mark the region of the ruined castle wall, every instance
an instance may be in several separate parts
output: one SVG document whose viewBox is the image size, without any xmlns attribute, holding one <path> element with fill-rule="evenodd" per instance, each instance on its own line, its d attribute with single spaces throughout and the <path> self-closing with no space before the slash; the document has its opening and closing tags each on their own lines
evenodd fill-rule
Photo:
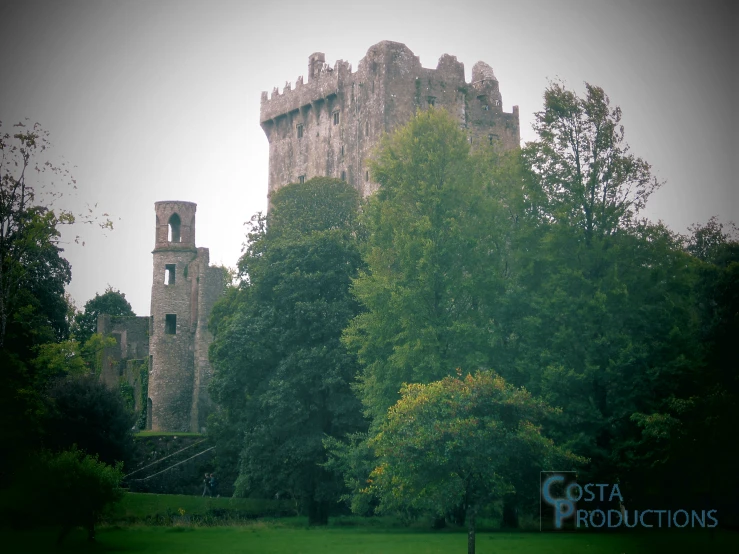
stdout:
<svg viewBox="0 0 739 554">
<path fill-rule="evenodd" d="M 138 414 L 142 408 L 142 390 L 141 369 L 146 360 L 144 359 L 127 359 L 125 362 L 125 366 L 122 380 L 133 387 L 134 412 Z M 142 318 L 147 320 L 147 324 L 149 318 Z"/>
<path fill-rule="evenodd" d="M 435 69 L 423 68 L 418 57 L 402 43 L 384 41 L 371 47 L 353 74 L 348 64 L 339 60 L 332 69 L 324 63 L 325 56 L 321 53 L 312 54 L 309 61 L 309 80 L 297 79 L 295 89 L 288 83 L 281 94 L 275 87 L 270 98 L 264 91 L 261 106 L 261 125 L 270 143 L 269 193 L 286 184 L 319 176 L 342 178 L 357 188 L 365 197 L 378 187 L 369 180 L 367 161 L 383 134 L 391 132 L 411 119 L 418 109 L 428 109 L 430 105 L 448 110 L 469 133 L 472 146 L 492 144 L 505 149 L 517 148 L 520 142 L 517 107 L 509 114 L 503 112 L 498 84 L 490 67 L 479 61 L 473 69 L 473 83 L 465 83 L 464 65 L 453 56 L 443 55 Z"/>
<path fill-rule="evenodd" d="M 149 318 L 132 316 L 113 316 L 102 314 L 98 317 L 97 332 L 105 336 L 113 337 L 116 341 L 116 346 L 104 348 L 102 355 L 101 379 L 108 387 L 117 388 L 122 379 L 128 381 L 125 372 L 127 360 L 134 359 L 143 360 L 148 356 L 149 344 Z"/>
<path fill-rule="evenodd" d="M 195 432 L 203 432 L 207 424 L 207 418 L 214 408 L 208 392 L 208 386 L 212 377 L 212 369 L 208 357 L 208 351 L 213 338 L 212 333 L 208 329 L 208 323 L 213 306 L 222 295 L 225 289 L 226 275 L 224 267 L 209 267 L 209 252 L 207 248 L 198 248 L 198 269 L 197 306 L 197 322 L 194 340 L 194 375 L 190 429 Z"/>
</svg>

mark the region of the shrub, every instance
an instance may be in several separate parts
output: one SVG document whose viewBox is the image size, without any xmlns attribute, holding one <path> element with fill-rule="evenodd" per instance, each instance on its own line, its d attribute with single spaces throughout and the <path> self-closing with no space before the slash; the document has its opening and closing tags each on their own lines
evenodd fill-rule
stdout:
<svg viewBox="0 0 739 554">
<path fill-rule="evenodd" d="M 136 416 L 126 406 L 119 392 L 112 390 L 92 376 L 60 378 L 51 386 L 48 393 L 49 407 L 46 425 L 47 437 L 46 446 L 53 451 L 67 450 L 74 445 L 88 454 L 97 455 L 102 462 L 112 465 L 119 461 L 128 462 L 132 456 L 134 446 L 132 428 Z"/>
<path fill-rule="evenodd" d="M 91 456 L 75 447 L 59 453 L 42 452 L 16 479 L 12 491 L 12 521 L 18 525 L 62 525 L 58 540 L 60 544 L 72 528 L 82 525 L 88 532 L 88 540 L 95 540 L 95 527 L 106 507 L 120 500 L 124 494 L 119 485 L 123 477 L 122 466 L 120 462 L 114 467 L 101 462 L 97 456 Z"/>
</svg>

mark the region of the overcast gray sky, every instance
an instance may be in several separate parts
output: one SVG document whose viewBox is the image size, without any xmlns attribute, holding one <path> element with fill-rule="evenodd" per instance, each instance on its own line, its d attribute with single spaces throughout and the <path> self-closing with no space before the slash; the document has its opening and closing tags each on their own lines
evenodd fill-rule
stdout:
<svg viewBox="0 0 739 554">
<path fill-rule="evenodd" d="M 621 105 L 627 141 L 666 185 L 653 196 L 646 215 L 683 233 L 692 222 L 704 222 L 711 216 L 738 221 L 738 144 L 737 75 L 739 71 L 739 23 L 733 2 L 687 1 L 608 1 L 386 0 L 360 3 L 329 0 L 313 3 L 289 1 L 259 3 L 219 1 L 0 1 L 0 119 L 7 125 L 28 116 L 52 133 L 53 158 L 71 163 L 81 192 L 72 207 L 95 204 L 115 217 L 115 231 L 106 234 L 83 228 L 85 247 L 67 244 L 65 253 L 74 271 L 69 290 L 79 307 L 109 285 L 124 292 L 138 315 L 149 315 L 155 201 L 177 199 L 197 202 L 197 244 L 210 248 L 211 262 L 235 267 L 244 237 L 243 223 L 256 211 L 266 209 L 268 144 L 259 124 L 260 93 L 306 74 L 308 54 L 322 50 L 330 64 L 341 58 L 356 66 L 370 46 L 382 40 L 402 41 L 420 58 L 423 67 L 434 67 L 442 53 L 454 54 L 465 66 L 468 80 L 475 61 L 489 62 L 499 79 L 505 112 L 519 104 L 523 141 L 533 140 L 532 114 L 542 108 L 542 95 L 548 79 L 559 77 L 581 93 L 586 81 L 603 87 L 614 105 Z M 69 243 L 77 230 L 65 234 Z"/>
</svg>

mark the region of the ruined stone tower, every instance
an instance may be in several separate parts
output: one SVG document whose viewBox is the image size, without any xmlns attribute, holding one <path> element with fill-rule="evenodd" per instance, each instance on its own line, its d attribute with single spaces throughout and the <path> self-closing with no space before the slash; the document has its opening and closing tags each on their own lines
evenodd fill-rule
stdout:
<svg viewBox="0 0 739 554">
<path fill-rule="evenodd" d="M 366 196 L 378 187 L 370 181 L 367 160 L 382 134 L 393 130 L 409 121 L 416 111 L 431 106 L 444 108 L 458 118 L 460 126 L 467 130 L 472 144 L 493 144 L 504 149 L 518 148 L 520 141 L 518 105 L 510 113 L 503 112 L 499 84 L 490 66 L 480 61 L 472 69 L 472 83 L 466 83 L 463 64 L 453 56 L 443 54 L 435 69 L 422 68 L 419 60 L 408 47 L 400 43 L 384 41 L 370 47 L 355 73 L 347 62 L 339 59 L 332 69 L 325 62 L 325 54 L 317 52 L 309 56 L 307 80 L 299 76 L 294 88 L 287 82 L 281 94 L 276 87 L 270 96 L 264 91 L 261 98 L 260 122 L 269 142 L 269 193 L 291 182 L 299 182 L 318 176 L 328 176 L 346 180 Z"/>
<path fill-rule="evenodd" d="M 208 359 L 208 347 L 213 338 L 206 328 L 211 308 L 224 290 L 224 269 L 209 266 L 209 252 L 207 248 L 197 248 L 195 242 L 195 203 L 179 201 L 164 201 L 155 203 L 156 218 L 155 245 L 153 252 L 153 276 L 149 340 L 148 427 L 154 430 L 185 432 L 199 432 L 203 430 L 211 405 L 206 389 L 212 372 Z"/>
</svg>

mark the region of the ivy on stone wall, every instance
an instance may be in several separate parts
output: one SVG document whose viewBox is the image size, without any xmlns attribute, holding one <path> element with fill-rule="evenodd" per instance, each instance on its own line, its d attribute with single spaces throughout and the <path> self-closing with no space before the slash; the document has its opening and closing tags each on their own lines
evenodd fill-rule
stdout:
<svg viewBox="0 0 739 554">
<path fill-rule="evenodd" d="M 147 420 L 148 394 L 148 387 L 149 373 L 148 360 L 145 360 L 141 365 L 139 371 L 140 391 L 140 405 L 141 407 L 139 416 L 136 424 L 139 429 L 145 429 Z"/>
<path fill-rule="evenodd" d="M 133 412 L 135 408 L 135 391 L 134 386 L 122 379 L 119 383 L 119 391 L 122 397 L 127 409 Z"/>
</svg>

